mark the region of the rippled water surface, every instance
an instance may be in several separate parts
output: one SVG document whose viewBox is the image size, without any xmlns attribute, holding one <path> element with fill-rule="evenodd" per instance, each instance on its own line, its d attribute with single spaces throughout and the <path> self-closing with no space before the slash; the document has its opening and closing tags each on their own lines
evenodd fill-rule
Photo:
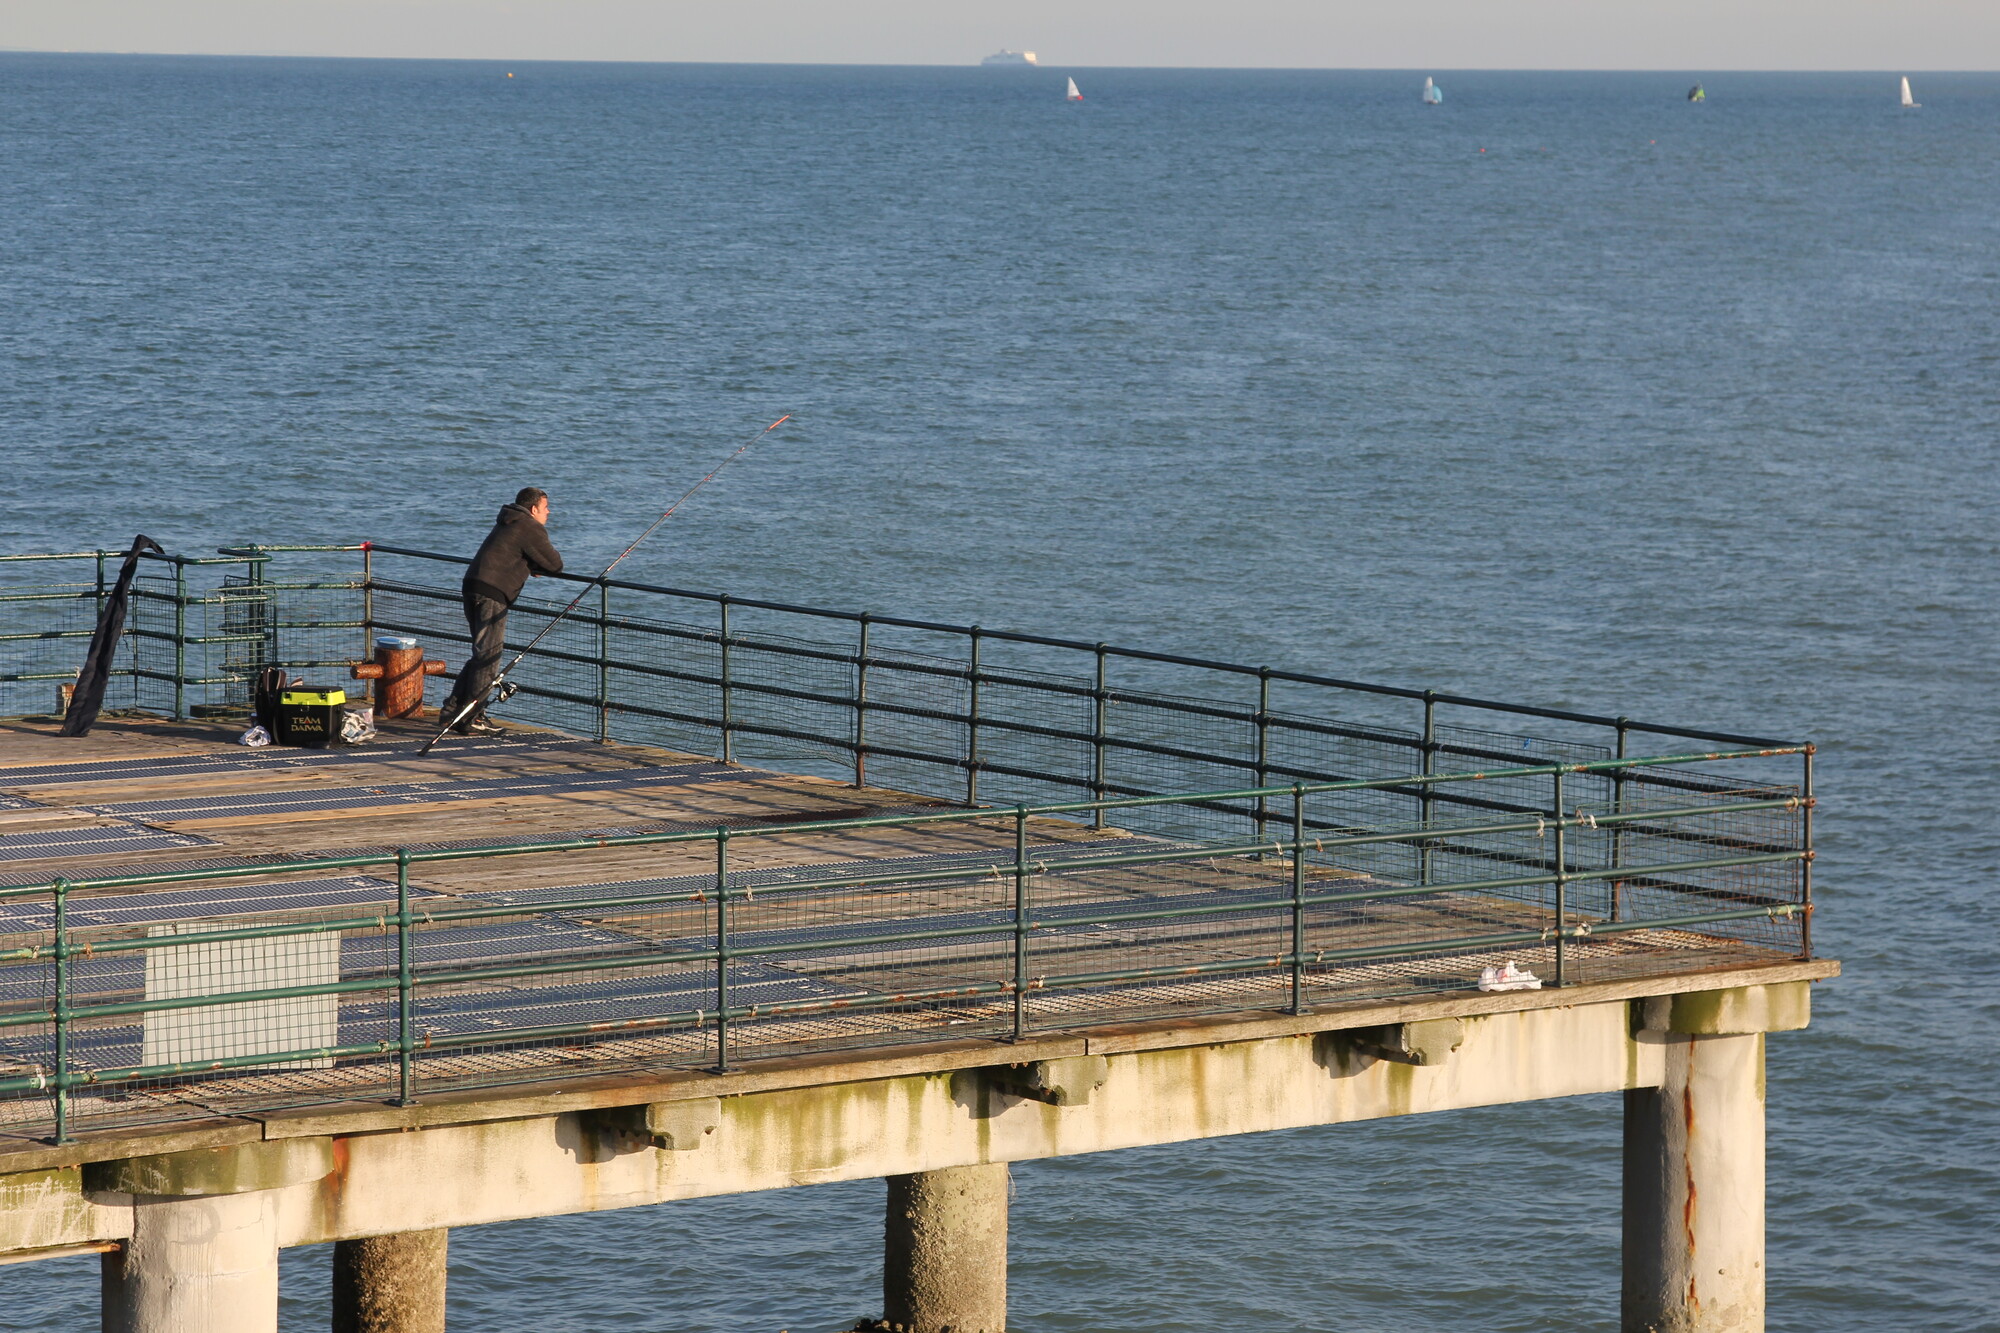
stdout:
<svg viewBox="0 0 2000 1333">
<path fill-rule="evenodd" d="M 1847 972 L 1817 992 L 1813 1028 L 1771 1041 L 1770 1318 L 1773 1330 L 2000 1329 L 1995 905 L 1996 425 L 2000 425 L 2000 76 L 1928 76 L 1900 114 L 1892 75 L 1714 77 L 1692 107 L 1682 77 L 1444 74 L 1445 106 L 1419 106 L 1420 74 L 1075 71 L 1089 101 L 1064 104 L 1061 71 L 514 65 L 238 60 L 0 56 L 0 549 L 115 547 L 142 530 L 183 551 L 230 541 L 390 540 L 462 551 L 520 484 L 553 492 L 556 537 L 579 566 L 601 563 L 722 451 L 784 411 L 797 419 L 700 497 L 626 568 L 677 585 L 1050 632 L 1820 742 L 1819 943 Z M 1022 1330 L 1606 1330 L 1616 1327 L 1619 1102 L 1588 1098 L 1030 1164 L 1016 1171 L 1012 1318 Z M 878 1309 L 878 1182 L 462 1230 L 452 1238 L 454 1330 L 824 1331 Z M 95 1322 L 92 1262 L 0 1269 L 0 1328 L 67 1330 Z M 325 1326 L 326 1251 L 286 1253 L 286 1328 Z"/>
</svg>

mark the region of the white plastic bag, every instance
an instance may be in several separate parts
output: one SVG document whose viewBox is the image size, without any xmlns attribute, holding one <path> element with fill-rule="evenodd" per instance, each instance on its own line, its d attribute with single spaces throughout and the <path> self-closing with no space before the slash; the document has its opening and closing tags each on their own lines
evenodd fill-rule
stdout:
<svg viewBox="0 0 2000 1333">
<path fill-rule="evenodd" d="M 372 723 L 373 712 L 372 707 L 349 708 L 344 712 L 341 725 L 340 739 L 346 744 L 360 744 L 376 738 L 376 731 Z"/>
<path fill-rule="evenodd" d="M 1514 961 L 1510 960 L 1499 967 L 1490 966 L 1483 968 L 1477 988 L 1483 992 L 1489 992 L 1542 989 L 1542 981 L 1529 970 L 1516 968 Z"/>
<path fill-rule="evenodd" d="M 253 725 L 238 737 L 238 744 L 249 747 L 262 747 L 271 745 L 273 739 L 269 732 L 261 725 Z"/>
</svg>

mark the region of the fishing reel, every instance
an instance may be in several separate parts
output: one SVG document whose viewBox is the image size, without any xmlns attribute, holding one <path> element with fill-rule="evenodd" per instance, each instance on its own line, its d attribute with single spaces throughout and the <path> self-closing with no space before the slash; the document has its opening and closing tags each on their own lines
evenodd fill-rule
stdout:
<svg viewBox="0 0 2000 1333">
<path fill-rule="evenodd" d="M 517 691 L 517 686 L 510 680 L 504 680 L 496 686 L 494 700 L 498 703 L 503 703 L 510 699 Z"/>
</svg>

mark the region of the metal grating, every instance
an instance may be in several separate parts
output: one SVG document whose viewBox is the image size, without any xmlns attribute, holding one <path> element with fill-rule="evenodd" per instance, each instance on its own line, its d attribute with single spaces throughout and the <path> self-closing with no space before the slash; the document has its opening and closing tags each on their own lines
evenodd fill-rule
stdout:
<svg viewBox="0 0 2000 1333">
<path fill-rule="evenodd" d="M 185 819 L 223 819 L 343 809 L 421 804 L 444 801 L 530 797 L 742 780 L 767 775 L 727 765 L 706 762 L 665 768 L 640 767 L 605 772 L 567 773 L 385 784 L 374 786 L 243 793 L 124 802 L 78 807 L 92 813 L 156 823 Z"/>
<path fill-rule="evenodd" d="M 287 865 L 295 859 L 277 852 L 250 856 L 210 858 L 180 861 L 150 861 L 134 865 L 115 865 L 98 868 L 79 868 L 73 879 L 86 883 L 95 878 L 112 878 L 128 875 L 184 875 L 208 871 L 223 871 L 267 865 Z M 45 871 L 0 871 L 0 888 L 48 884 L 50 877 Z"/>
<path fill-rule="evenodd" d="M 968 874 L 990 870 L 1010 871 L 1014 858 L 1011 848 L 997 848 L 901 857 L 816 862 L 800 865 L 731 871 L 730 882 L 733 889 L 768 887 L 814 879 L 914 873 L 932 870 L 964 869 Z M 527 906 L 663 894 L 713 892 L 714 875 L 693 874 L 672 877 L 573 884 L 518 891 L 480 894 L 481 900 L 499 905 Z M 1029 849 L 1031 860 L 1107 851 L 1192 848 L 1200 844 L 1147 838 L 1122 837 L 1074 842 L 1032 844 Z"/>
<path fill-rule="evenodd" d="M 571 956 L 631 950 L 644 944 L 630 935 L 580 925 L 558 918 L 545 917 L 491 924 L 446 927 L 412 932 L 412 964 L 422 970 L 444 966 L 465 967 L 530 959 L 555 962 Z M 355 976 L 393 973 L 398 966 L 397 940 L 393 934 L 350 934 L 342 943 L 342 975 Z"/>
<path fill-rule="evenodd" d="M 380 857 L 391 860 L 397 851 L 424 852 L 493 848 L 517 848 L 549 843 L 573 843 L 660 834 L 714 831 L 725 824 L 732 829 L 778 827 L 819 821 L 938 812 L 940 803 L 928 802 L 916 804 L 848 806 L 821 812 L 787 811 L 771 815 L 755 815 L 655 821 L 646 823 L 572 830 L 553 830 L 544 833 L 502 838 L 480 838 L 391 845 L 383 844 L 341 849 L 342 857 Z"/>
<path fill-rule="evenodd" d="M 1205 893 L 1140 895 L 1036 908 L 1033 940 L 1093 935 L 1106 945 L 1142 944 L 1148 936 L 1213 940 L 1225 936 L 1268 931 L 1290 912 L 1289 884 L 1274 880 L 1265 885 Z M 906 939 L 918 918 L 891 917 L 807 927 L 731 931 L 731 947 L 746 949 L 794 945 L 803 953 L 838 941 L 839 959 L 818 962 L 847 961 L 855 955 L 884 952 L 907 954 L 922 948 Z M 954 951 L 1012 941 L 1014 916 L 1011 909 L 922 915 L 920 921 L 923 931 L 976 931 L 989 926 L 992 932 L 955 935 L 941 945 Z M 1093 921 L 1095 916 L 1162 906 L 1185 911 L 1211 907 L 1228 909 L 1228 913 L 1192 927 L 1182 920 L 1164 923 Z M 712 950 L 716 944 L 713 935 L 682 937 L 665 943 L 666 952 Z M 805 967 L 801 959 L 775 955 L 780 965 Z M 1307 889 L 1309 909 L 1315 892 L 1325 893 L 1325 882 Z M 1345 891 L 1355 882 L 1343 879 L 1338 885 Z M 1341 905 L 1351 914 L 1354 904 Z"/>
<path fill-rule="evenodd" d="M 464 967 L 532 959 L 552 960 L 633 948 L 635 940 L 630 936 L 549 918 L 527 921 L 423 931 L 412 935 L 412 962 L 419 968 Z M 127 952 L 82 958 L 72 963 L 72 995 L 82 1002 L 98 1004 L 142 996 L 146 967 L 141 953 Z M 345 934 L 341 948 L 342 980 L 393 974 L 400 965 L 395 935 L 360 931 Z M 46 963 L 0 966 L 0 1004 L 17 1005 L 48 1001 L 52 981 Z M 0 1053 L 19 1050 L 0 1041 Z"/>
<path fill-rule="evenodd" d="M 563 1024 L 600 1023 L 701 1012 L 717 986 L 713 967 L 531 989 L 423 996 L 415 1016 L 418 1032 L 428 1037 Z M 734 1000 L 745 1005 L 807 999 L 828 999 L 866 994 L 859 989 L 801 975 L 764 963 L 731 963 L 728 981 Z M 395 1018 L 393 1002 L 344 1008 L 341 1027 L 372 1033 Z"/>
<path fill-rule="evenodd" d="M 59 830 L 27 832 L 0 835 L 0 861 L 36 860 L 214 845 L 210 840 L 191 834 L 165 832 L 134 825 L 94 826 Z"/>
<path fill-rule="evenodd" d="M 392 845 L 384 844 L 344 847 L 328 855 L 347 860 L 375 857 L 389 862 L 399 850 L 422 852 L 519 847 L 551 842 L 564 843 L 670 833 L 711 831 L 724 821 L 713 819 L 665 820 L 643 824 L 600 827 L 498 838 L 477 838 Z M 296 859 L 278 852 L 240 857 L 220 857 L 185 861 L 147 862 L 142 865 L 104 867 L 100 874 L 106 878 L 129 874 L 161 875 L 291 864 Z M 915 805 L 870 806 L 825 812 L 788 812 L 767 816 L 739 816 L 726 821 L 732 827 L 767 827 L 857 816 L 861 814 L 888 816 L 929 812 L 938 808 L 933 802 Z M 46 884 L 51 877 L 42 871 L 0 873 L 0 888 Z M 162 846 L 213 846 L 213 841 L 190 834 L 161 834 L 177 840 Z M 99 850 L 149 850 L 120 844 Z M 0 861 L 35 858 L 0 855 Z M 299 856 L 310 857 L 313 851 L 304 849 Z"/>
<path fill-rule="evenodd" d="M 157 889 L 142 893 L 70 897 L 66 911 L 71 928 L 136 925 L 223 916 L 263 915 L 396 901 L 396 884 L 369 875 L 332 878 L 248 883 L 185 890 Z M 46 901 L 0 902 L 0 935 L 54 929 L 53 903 Z M 411 887 L 411 899 L 438 897 L 434 892 Z"/>
<path fill-rule="evenodd" d="M 715 992 L 716 978 L 713 968 L 533 988 L 423 995 L 416 1003 L 412 1022 L 420 1039 L 568 1024 L 640 1024 L 649 1019 L 697 1018 L 703 1011 L 703 1001 Z M 732 963 L 729 970 L 729 987 L 743 1005 L 864 995 L 861 990 L 764 964 Z M 141 1059 L 143 1024 L 135 1022 L 76 1029 L 70 1038 L 72 1055 L 79 1066 L 100 1069 L 132 1066 Z M 340 1007 L 339 1041 L 358 1044 L 377 1040 L 397 1023 L 395 1002 L 378 1000 Z M 32 1062 L 43 1052 L 38 1039 L 0 1039 L 0 1055 Z"/>
<path fill-rule="evenodd" d="M 417 742 L 318 751 L 290 748 L 267 751 L 217 751 L 175 756 L 0 767 L 0 788 L 17 788 L 118 780 L 146 780 L 159 778 L 308 768 L 313 769 L 361 763 L 376 763 L 416 754 Z M 480 740 L 479 750 L 538 753 L 601 747 L 588 741 L 534 737 L 502 738 Z"/>
</svg>

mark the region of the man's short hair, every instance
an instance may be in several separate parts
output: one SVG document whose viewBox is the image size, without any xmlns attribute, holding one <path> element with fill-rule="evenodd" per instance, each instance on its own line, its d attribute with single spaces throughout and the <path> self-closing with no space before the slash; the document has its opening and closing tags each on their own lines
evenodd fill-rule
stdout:
<svg viewBox="0 0 2000 1333">
<path fill-rule="evenodd" d="M 538 503 L 546 499 L 548 494 L 543 490 L 535 487 L 524 487 L 516 495 L 514 503 L 524 508 L 532 508 Z"/>
</svg>

